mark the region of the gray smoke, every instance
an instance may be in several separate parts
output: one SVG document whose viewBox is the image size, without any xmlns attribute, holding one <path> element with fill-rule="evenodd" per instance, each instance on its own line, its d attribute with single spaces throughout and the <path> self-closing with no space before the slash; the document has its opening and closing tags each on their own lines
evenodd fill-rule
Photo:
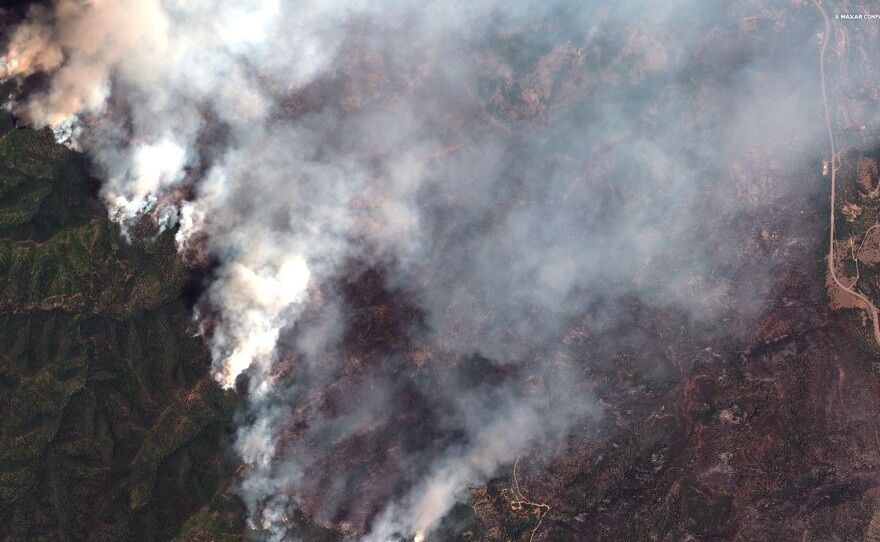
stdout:
<svg viewBox="0 0 880 542">
<path fill-rule="evenodd" d="M 583 373 L 596 360 L 575 358 L 568 345 L 607 331 L 627 298 L 688 313 L 697 320 L 758 313 L 769 267 L 754 274 L 754 298 L 730 284 L 745 240 L 719 231 L 737 216 L 765 207 L 768 179 L 744 178 L 737 167 L 757 145 L 766 147 L 802 131 L 784 99 L 806 76 L 762 49 L 719 45 L 740 30 L 725 26 L 733 8 L 692 0 L 634 2 L 491 0 L 460 2 L 273 0 L 58 0 L 51 9 L 33 8 L 26 22 L 11 30 L 0 70 L 5 79 L 47 73 L 48 81 L 10 106 L 20 116 L 89 154 L 105 182 L 101 194 L 125 235 L 134 236 L 146 217 L 160 229 L 174 228 L 181 252 L 195 264 L 212 259 L 219 264 L 198 311 L 213 353 L 215 377 L 225 386 L 247 385 L 248 416 L 243 418 L 234 447 L 249 467 L 239 488 L 255 523 L 280 538 L 297 536 L 288 519 L 297 507 L 319 522 L 370 540 L 427 536 L 467 486 L 480 485 L 522 454 L 556 448 L 571 430 L 602 416 Z M 815 44 L 814 27 L 793 21 L 784 38 L 792 48 Z M 369 283 L 390 298 L 363 303 Z M 705 78 L 720 64 L 731 66 L 723 78 Z M 708 243 L 709 231 L 730 243 Z"/>
</svg>

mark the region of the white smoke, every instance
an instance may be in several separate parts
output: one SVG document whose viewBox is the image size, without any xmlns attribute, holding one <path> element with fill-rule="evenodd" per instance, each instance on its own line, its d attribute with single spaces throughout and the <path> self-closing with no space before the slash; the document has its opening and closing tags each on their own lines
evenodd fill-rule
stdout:
<svg viewBox="0 0 880 542">
<path fill-rule="evenodd" d="M 39 127 L 48 126 L 90 156 L 104 180 L 102 195 L 113 218 L 128 232 L 147 214 L 162 228 L 175 228 L 181 252 L 204 254 L 220 262 L 202 303 L 217 381 L 230 388 L 243 373 L 250 378 L 248 401 L 253 422 L 241 426 L 235 447 L 250 468 L 240 488 L 256 524 L 284 537 L 288 508 L 304 503 L 309 469 L 348 438 L 369 433 L 369 419 L 394 409 L 396 379 L 368 372 L 346 382 L 356 411 L 330 416 L 309 406 L 333 389 L 339 372 L 354 372 L 335 349 L 349 314 L 331 285 L 351 260 L 388 269 L 390 287 L 406 292 L 425 309 L 427 331 L 413 332 L 439 360 L 479 354 L 502 366 L 532 367 L 547 394 L 525 392 L 535 383 L 522 374 L 500 384 L 469 387 L 459 381 L 457 361 L 434 389 L 418 391 L 448 406 L 436 429 L 465 435 L 464 442 L 438 440 L 437 451 L 398 459 L 401 486 L 387 493 L 382 509 L 352 528 L 367 541 L 429 533 L 465 486 L 481 483 L 540 441 L 557 439 L 595 409 L 588 391 L 577 384 L 582 368 L 570 363 L 547 368 L 545 360 L 566 354 L 559 338 L 588 303 L 637 291 L 657 301 L 680 303 L 706 316 L 731 295 L 696 243 L 677 255 L 675 275 L 668 281 L 655 264 L 679 244 L 691 243 L 703 164 L 721 167 L 717 154 L 737 155 L 738 147 L 719 151 L 709 143 L 682 150 L 688 119 L 661 125 L 654 136 L 634 135 L 653 113 L 648 99 L 592 90 L 598 75 L 585 67 L 585 49 L 562 37 L 494 51 L 492 43 L 568 25 L 585 35 L 584 42 L 601 49 L 603 39 L 623 31 L 637 32 L 609 62 L 630 66 L 628 77 L 637 81 L 680 68 L 692 44 L 684 34 L 672 50 L 659 43 L 668 39 L 624 2 L 616 19 L 598 5 L 567 2 L 409 2 L 247 0 L 57 0 L 51 9 L 33 8 L 25 22 L 10 32 L 0 74 L 19 79 L 45 71 L 49 81 L 14 105 L 14 112 Z M 650 2 L 656 20 L 671 21 L 677 11 L 698 10 L 697 3 Z M 308 417 L 307 435 L 292 444 L 286 428 L 300 415 Z M 282 377 L 284 365 L 302 357 L 305 368 L 294 384 Z M 334 494 L 314 506 L 331 523 L 340 498 Z M 617 168 L 629 177 L 609 180 L 596 171 Z M 610 149 L 629 139 L 617 165 Z M 303 319 L 316 306 L 323 316 Z M 344 487 L 345 472 L 331 479 Z M 720 260 L 730 255 L 714 246 Z"/>
</svg>

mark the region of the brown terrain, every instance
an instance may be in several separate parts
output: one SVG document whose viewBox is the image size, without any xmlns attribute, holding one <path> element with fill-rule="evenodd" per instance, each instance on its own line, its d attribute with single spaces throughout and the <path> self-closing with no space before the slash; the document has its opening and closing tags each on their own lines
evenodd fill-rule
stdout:
<svg viewBox="0 0 880 542">
<path fill-rule="evenodd" d="M 517 396 L 564 415 L 579 398 L 553 393 L 552 376 L 577 374 L 574 388 L 596 399 L 598 410 L 558 439 L 538 443 L 486 483 L 466 490 L 428 541 L 773 541 L 880 540 L 880 346 L 875 336 L 880 289 L 880 102 L 879 21 L 846 23 L 824 18 L 851 7 L 801 1 L 781 3 L 759 1 L 731 7 L 700 32 L 690 72 L 667 77 L 665 72 L 680 54 L 673 30 L 634 31 L 612 44 L 570 39 L 548 44 L 525 61 L 515 46 L 524 29 L 514 29 L 480 51 L 481 85 L 457 90 L 453 104 L 428 104 L 420 121 L 441 123 L 475 139 L 527 134 L 580 113 L 601 110 L 604 97 L 617 92 L 648 93 L 645 107 L 628 113 L 638 120 L 602 137 L 594 146 L 541 157 L 541 164 L 570 182 L 558 200 L 525 189 L 496 204 L 507 209 L 531 205 L 586 206 L 584 194 L 597 194 L 608 202 L 633 201 L 647 209 L 664 200 L 637 183 L 628 148 L 640 134 L 675 140 L 697 163 L 708 162 L 691 207 L 675 208 L 670 216 L 694 219 L 683 246 L 673 246 L 638 267 L 635 281 L 642 295 L 594 296 L 574 291 L 590 303 L 531 358 L 513 365 L 459 353 L 481 330 L 454 324 L 491 319 L 462 303 L 440 316 L 444 333 L 431 343 L 417 288 L 398 289 L 390 271 L 372 262 L 350 261 L 322 291 L 338 293 L 347 311 L 341 341 L 310 369 L 334 375 L 301 395 L 280 438 L 278 456 L 299 457 L 298 512 L 284 519 L 302 540 L 339 540 L 368 531 L 378 512 L 418 478 L 404 462 L 460 443 L 462 435 L 437 429 L 449 399 L 432 391 L 450 383 L 474 395 L 490 384 L 515 383 Z M 420 73 L 397 74 L 366 49 L 349 53 L 352 66 L 301 89 L 279 90 L 279 116 L 292 119 L 328 108 L 352 115 L 381 100 L 394 101 L 432 88 Z M 780 108 L 806 119 L 797 127 L 779 127 L 779 118 L 747 102 L 735 113 L 718 105 L 733 70 L 759 51 L 771 51 L 770 61 L 741 76 L 754 78 L 756 94 L 779 66 L 792 66 L 808 83 L 786 93 Z M 180 540 L 211 540 L 221 505 L 241 513 L 221 484 L 211 483 L 204 507 L 185 527 Z M 374 408 L 382 415 L 358 418 L 357 392 L 382 381 L 387 402 Z M 698 155 L 719 127 L 736 126 L 737 146 L 722 149 L 723 158 Z M 440 168 L 468 149 L 468 138 L 444 140 L 429 158 Z M 292 355 L 278 360 L 274 379 L 294 385 L 306 370 L 304 361 Z M 174 399 L 183 411 L 214 385 L 192 377 Z M 357 428 L 340 437 L 313 429 L 327 419 L 343 419 Z M 479 196 L 464 189 L 436 194 L 450 206 Z M 664 118 L 684 117 L 685 134 L 665 132 Z M 378 198 L 353 203 L 380 216 L 386 201 Z M 711 253 L 714 268 L 685 265 L 697 253 Z M 320 321 L 320 295 L 298 326 Z M 428 271 L 446 265 L 442 251 L 423 264 Z M 806 32 L 810 46 L 792 50 Z M 357 227 L 367 232 L 375 226 L 366 218 Z M 818 135 L 815 141 L 800 140 L 804 131 Z M 831 160 L 829 175 L 823 175 L 822 160 Z M 674 301 L 693 298 L 696 309 Z M 666 222 L 655 226 L 662 232 L 675 229 Z M 394 151 L 375 147 L 376 157 Z"/>
<path fill-rule="evenodd" d="M 539 361 L 570 366 L 585 362 L 583 389 L 594 390 L 604 411 L 600 421 L 576 429 L 564 443 L 551 443 L 517 459 L 507 473 L 469 492 L 438 530 L 440 540 L 562 541 L 567 540 L 717 540 L 774 541 L 875 540 L 880 535 L 880 390 L 875 372 L 878 351 L 868 305 L 879 302 L 880 229 L 877 225 L 880 149 L 869 136 L 880 130 L 876 72 L 868 51 L 880 50 L 875 23 L 844 27 L 829 21 L 832 34 L 825 59 L 830 125 L 840 152 L 833 160 L 838 192 L 831 213 L 837 225 L 831 253 L 839 282 L 827 271 L 828 233 L 816 216 L 829 216 L 829 178 L 822 175 L 821 157 L 828 155 L 827 140 L 817 141 L 820 156 L 786 155 L 786 146 L 772 143 L 758 111 L 743 154 L 719 176 L 751 209 L 721 225 L 707 216 L 699 239 L 721 247 L 734 242 L 737 262 L 729 289 L 734 293 L 715 302 L 730 315 L 726 323 L 708 322 L 632 299 L 611 334 L 592 335 L 576 323 L 559 334 L 570 353 Z M 340 529 L 328 539 L 363 530 L 384 501 L 395 495 L 395 462 L 413 441 L 431 442 L 431 404 L 412 385 L 420 379 L 431 379 L 459 361 L 405 337 L 401 322 L 420 322 L 419 312 L 406 293 L 386 290 L 382 271 L 373 269 L 343 283 L 355 312 L 342 347 L 349 365 L 344 377 L 310 403 L 320 409 L 340 409 L 346 390 L 375 367 L 407 375 L 398 380 L 403 401 L 369 427 L 372 438 L 341 443 L 314 470 L 364 468 L 362 478 L 333 517 L 324 513 L 329 488 L 318 478 L 306 483 L 302 506 L 307 526 Z M 633 36 L 616 52 L 564 43 L 553 47 L 526 72 L 517 72 L 489 51 L 484 63 L 497 85 L 488 94 L 490 116 L 480 117 L 477 132 L 507 131 L 518 122 L 548 122 L 565 113 L 572 100 L 595 85 L 633 84 L 665 68 L 673 39 L 669 35 Z M 705 48 L 759 42 L 770 48 L 789 18 L 822 23 L 818 7 L 801 1 L 781 11 L 743 17 L 734 28 L 714 27 L 705 37 Z M 813 72 L 812 86 L 792 97 L 794 109 L 812 120 L 816 133 L 823 133 L 822 84 L 817 63 L 824 40 L 792 59 Z M 616 151 L 633 134 L 623 129 L 593 151 L 608 160 L 582 161 L 566 155 L 552 158 L 580 173 L 569 190 L 608 174 Z M 390 83 L 376 59 L 376 73 L 362 81 L 348 81 L 340 107 L 358 109 Z M 667 261 L 655 261 L 642 277 L 648 283 L 676 270 L 674 252 Z M 307 89 L 289 100 L 294 111 L 317 106 L 321 91 Z M 643 112 L 642 128 L 651 130 L 658 112 L 675 106 L 663 96 Z M 712 289 L 712 278 L 693 274 L 684 281 L 697 297 Z M 710 108 L 713 82 L 694 90 L 697 109 Z M 767 300 L 758 315 L 741 306 L 741 299 Z M 301 446 L 296 427 L 307 426 L 307 410 L 289 433 L 294 448 Z M 767 290 L 751 291 L 767 273 L 777 278 Z M 601 307 L 582 316 L 586 325 L 603 319 Z M 505 378 L 488 364 L 481 378 Z M 461 148 L 462 142 L 451 142 L 438 161 Z M 465 330 L 448 341 L 468 341 Z M 627 65 L 626 73 L 614 72 L 613 65 Z M 409 429 L 405 438 L 397 430 L 400 424 Z"/>
</svg>

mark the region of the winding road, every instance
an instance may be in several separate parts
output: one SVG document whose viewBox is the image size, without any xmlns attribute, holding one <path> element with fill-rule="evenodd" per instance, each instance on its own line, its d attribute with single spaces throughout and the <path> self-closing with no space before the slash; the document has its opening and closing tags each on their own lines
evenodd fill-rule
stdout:
<svg viewBox="0 0 880 542">
<path fill-rule="evenodd" d="M 880 322 L 878 322 L 878 312 L 876 306 L 864 295 L 850 287 L 845 286 L 838 278 L 834 263 L 835 217 L 835 207 L 836 173 L 838 169 L 838 157 L 836 150 L 827 97 L 825 70 L 825 51 L 831 32 L 831 22 L 821 3 L 821 0 L 813 0 L 814 4 L 820 12 L 824 20 L 825 26 L 819 57 L 821 90 L 828 134 L 831 148 L 831 180 L 830 213 L 830 230 L 829 249 L 827 260 L 830 276 L 835 285 L 864 302 L 870 312 L 875 340 L 880 346 Z"/>
<path fill-rule="evenodd" d="M 537 523 L 530 535 L 529 542 L 533 542 L 536 533 L 540 527 L 544 517 L 548 514 L 552 507 L 545 503 L 535 503 L 525 498 L 522 493 L 519 486 L 517 474 L 517 468 L 520 457 L 518 455 L 513 467 L 513 476 L 515 487 L 515 500 L 511 501 L 511 506 L 515 509 L 522 509 L 523 505 L 532 506 L 538 509 L 543 509 L 544 511 L 540 515 Z"/>
</svg>

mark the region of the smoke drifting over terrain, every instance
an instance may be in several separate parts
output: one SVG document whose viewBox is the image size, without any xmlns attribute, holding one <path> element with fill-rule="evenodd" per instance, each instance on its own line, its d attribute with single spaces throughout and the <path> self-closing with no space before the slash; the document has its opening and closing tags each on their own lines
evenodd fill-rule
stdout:
<svg viewBox="0 0 880 542">
<path fill-rule="evenodd" d="M 249 467 L 239 488 L 256 524 L 280 537 L 298 537 L 289 519 L 297 507 L 317 522 L 371 540 L 427 535 L 467 487 L 483 483 L 522 454 L 559 447 L 570 432 L 603 415 L 584 376 L 596 360 L 573 355 L 571 345 L 615 330 L 616 315 L 633 302 L 686 311 L 695 319 L 727 318 L 758 313 L 770 270 L 753 276 L 747 292 L 732 284 L 744 240 L 736 232 L 722 233 L 730 218 L 764 207 L 760 179 L 742 179 L 735 166 L 757 145 L 818 136 L 797 125 L 785 97 L 815 73 L 803 73 L 766 48 L 720 46 L 740 29 L 725 26 L 731 9 L 698 1 L 600 2 L 340 2 L 268 0 L 59 0 L 50 7 L 32 9 L 22 24 L 10 29 L 0 72 L 7 79 L 46 76 L 10 105 L 15 114 L 89 154 L 104 181 L 102 196 L 126 235 L 174 228 L 181 252 L 195 266 L 217 264 L 197 312 L 211 346 L 216 379 L 247 394 L 248 408 L 234 445 Z M 816 27 L 791 21 L 785 47 L 813 46 Z M 721 246 L 704 242 L 707 230 L 730 241 Z"/>
</svg>

